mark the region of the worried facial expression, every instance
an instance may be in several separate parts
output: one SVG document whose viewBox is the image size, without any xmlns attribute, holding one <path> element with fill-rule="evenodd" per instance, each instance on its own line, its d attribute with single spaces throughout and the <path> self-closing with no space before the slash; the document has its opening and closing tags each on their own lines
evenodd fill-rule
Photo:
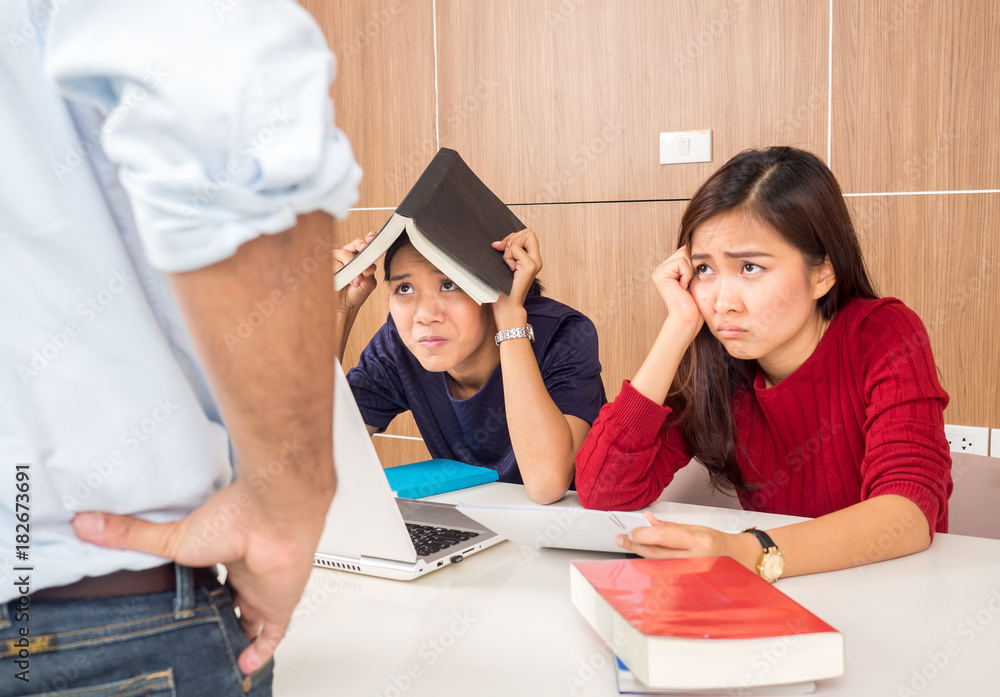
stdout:
<svg viewBox="0 0 1000 697">
<path fill-rule="evenodd" d="M 406 244 L 401 247 L 392 258 L 388 285 L 390 314 L 404 343 L 426 370 L 436 372 L 467 371 L 486 359 L 493 360 L 495 346 L 492 313 L 488 305 L 480 306 L 410 245 Z"/>
<path fill-rule="evenodd" d="M 818 267 L 808 265 L 800 252 L 769 227 L 742 213 L 729 213 L 712 218 L 698 227 L 692 237 L 690 256 L 695 273 L 690 290 L 710 330 L 733 357 L 758 361 L 770 382 L 777 382 L 795 370 L 813 353 L 827 325 L 816 303 L 835 284 L 833 270 L 828 260 Z"/>
</svg>

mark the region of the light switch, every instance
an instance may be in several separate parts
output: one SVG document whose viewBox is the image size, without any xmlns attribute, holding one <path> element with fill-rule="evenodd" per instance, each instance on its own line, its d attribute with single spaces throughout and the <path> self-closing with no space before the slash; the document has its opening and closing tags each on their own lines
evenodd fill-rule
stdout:
<svg viewBox="0 0 1000 697">
<path fill-rule="evenodd" d="M 704 162 L 712 162 L 711 130 L 702 130 L 700 131 L 678 132 L 664 132 L 660 134 L 660 164 L 668 164 Z"/>
</svg>

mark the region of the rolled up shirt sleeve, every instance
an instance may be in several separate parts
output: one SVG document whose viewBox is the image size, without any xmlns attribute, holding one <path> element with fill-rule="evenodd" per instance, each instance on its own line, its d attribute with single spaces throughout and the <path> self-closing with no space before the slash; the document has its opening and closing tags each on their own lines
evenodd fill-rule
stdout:
<svg viewBox="0 0 1000 697">
<path fill-rule="evenodd" d="M 64 4 L 46 28 L 46 72 L 70 101 L 98 108 L 105 117 L 99 133 L 81 134 L 82 143 L 101 143 L 110 160 L 118 165 L 150 264 L 166 272 L 180 272 L 200 268 L 229 257 L 242 244 L 262 234 L 276 234 L 295 225 L 296 215 L 321 210 L 342 219 L 357 200 L 361 172 L 346 136 L 335 127 L 329 88 L 335 73 L 335 60 L 321 31 L 309 13 L 290 0 L 154 0 L 139 3 L 122 0 L 91 0 Z"/>
</svg>

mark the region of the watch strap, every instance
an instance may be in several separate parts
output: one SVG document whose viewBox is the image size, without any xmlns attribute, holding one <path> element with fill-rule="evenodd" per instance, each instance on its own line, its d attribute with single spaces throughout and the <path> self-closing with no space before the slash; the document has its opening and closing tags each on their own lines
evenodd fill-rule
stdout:
<svg viewBox="0 0 1000 697">
<path fill-rule="evenodd" d="M 766 532 L 756 529 L 755 526 L 741 531 L 744 533 L 749 533 L 755 536 L 761 544 L 766 552 L 772 550 L 777 551 L 777 546 L 772 539 Z"/>
<path fill-rule="evenodd" d="M 515 338 L 528 338 L 532 343 L 534 340 L 533 328 L 529 323 L 524 326 L 498 331 L 495 337 L 495 342 L 498 347 L 503 340 Z"/>
</svg>

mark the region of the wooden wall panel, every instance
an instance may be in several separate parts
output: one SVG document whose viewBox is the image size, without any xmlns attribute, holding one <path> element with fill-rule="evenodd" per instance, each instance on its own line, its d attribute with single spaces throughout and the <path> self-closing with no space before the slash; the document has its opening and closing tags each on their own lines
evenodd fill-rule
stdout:
<svg viewBox="0 0 1000 697">
<path fill-rule="evenodd" d="M 741 149 L 780 142 L 797 145 L 826 156 L 829 10 L 827 3 L 789 0 L 762 3 L 745 0 L 586 2 L 567 0 L 438 0 L 439 98 L 441 144 L 456 148 L 477 172 L 509 203 L 615 201 L 687 198 L 708 175 Z M 659 165 L 658 139 L 660 131 L 714 129 L 714 161 L 705 164 Z"/>
<path fill-rule="evenodd" d="M 825 155 L 830 130 L 833 168 L 847 192 L 929 191 L 1000 187 L 1000 77 L 1000 6 L 990 0 L 887 2 L 876 0 L 837 0 L 833 4 L 832 129 L 827 124 L 831 3 L 790 0 L 435 0 L 413 0 L 351 0 L 339 4 L 307 0 L 341 62 L 333 93 L 339 117 L 366 171 L 359 207 L 395 207 L 436 149 L 437 128 L 443 145 L 454 147 L 508 202 L 572 204 L 517 206 L 518 215 L 539 231 L 547 265 L 543 275 L 553 295 L 588 313 L 599 325 L 609 397 L 637 369 L 663 317 L 647 278 L 654 263 L 669 253 L 684 199 L 732 154 L 746 147 L 785 142 Z M 988 338 L 993 314 L 986 298 L 998 298 L 997 203 L 994 195 L 852 197 L 884 292 L 902 296 L 927 322 L 951 399 L 949 422 L 1000 427 L 997 350 Z M 656 138 L 661 130 L 714 129 L 714 162 L 696 165 L 660 166 Z M 379 290 L 361 315 L 348 348 L 348 364 L 383 321 L 388 304 Z M 358 211 L 334 228 L 341 243 L 381 225 L 390 211 Z M 404 462 L 413 442 L 382 440 L 376 446 Z M 417 436 L 412 420 L 400 418 L 389 429 L 397 435 Z"/>
<path fill-rule="evenodd" d="M 423 440 L 393 438 L 381 435 L 374 435 L 373 440 L 376 451 L 383 466 L 387 468 L 431 459 Z M 393 427 L 401 419 L 405 418 L 412 423 L 412 417 L 408 415 L 398 417 L 393 423 Z"/>
<path fill-rule="evenodd" d="M 357 160 L 365 171 L 358 207 L 396 207 L 436 150 L 433 0 L 353 0 L 349 2 L 330 2 L 323 0 L 303 0 L 302 5 L 312 13 L 323 30 L 338 61 L 338 71 L 332 90 L 337 124 L 349 136 Z"/>
<path fill-rule="evenodd" d="M 547 206 L 516 206 L 514 212 L 538 234 L 544 265 L 539 277 L 546 287 L 546 294 L 586 314 L 597 327 L 605 387 L 610 400 L 619 393 L 623 379 L 632 377 L 647 354 L 665 317 L 665 307 L 650 280 L 653 270 L 673 252 L 680 219 L 687 202 L 647 202 L 626 204 L 614 203 Z"/>
<path fill-rule="evenodd" d="M 1000 290 L 1000 194 L 961 194 L 957 195 L 848 197 L 859 225 L 866 254 L 881 295 L 898 297 L 919 314 L 928 330 L 942 382 L 952 399 L 945 415 L 947 423 L 996 427 L 1000 424 L 1000 342 L 995 340 Z"/>
<path fill-rule="evenodd" d="M 846 192 L 944 191 L 966 189 L 996 189 L 1000 184 L 1000 139 L 996 138 L 1000 112 L 1000 5 L 993 0 L 879 2 L 872 0 L 838 0 L 834 5 L 832 166 Z"/>
</svg>

